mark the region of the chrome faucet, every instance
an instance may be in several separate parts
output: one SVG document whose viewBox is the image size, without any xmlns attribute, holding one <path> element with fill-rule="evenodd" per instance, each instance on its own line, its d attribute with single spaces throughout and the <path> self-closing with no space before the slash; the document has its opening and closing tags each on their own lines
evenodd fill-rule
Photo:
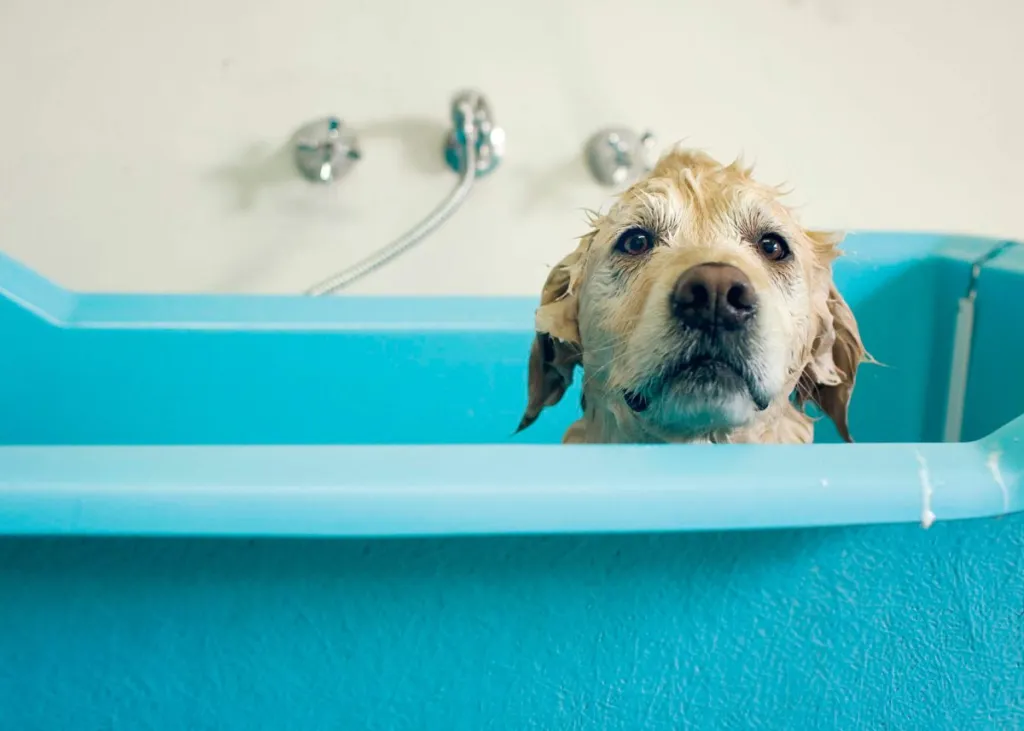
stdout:
<svg viewBox="0 0 1024 731">
<path fill-rule="evenodd" d="M 442 225 L 466 199 L 476 179 L 493 171 L 505 156 L 505 131 L 496 125 L 486 98 L 476 90 L 464 90 L 455 95 L 450 103 L 452 128 L 445 141 L 444 156 L 449 166 L 460 174 L 459 182 L 446 199 L 420 222 L 401 237 L 348 268 L 331 276 L 308 290 L 307 294 L 317 296 L 331 294 L 374 271 L 421 241 Z M 300 168 L 307 177 L 324 183 L 334 181 L 361 157 L 355 135 L 345 130 L 347 135 L 342 137 L 340 124 L 331 125 L 331 118 L 305 126 L 296 144 L 296 159 Z"/>
<path fill-rule="evenodd" d="M 464 90 L 455 95 L 451 103 L 451 115 L 453 126 L 448 136 L 445 148 L 445 158 L 451 168 L 462 173 L 464 155 L 463 151 L 471 139 L 475 139 L 476 165 L 476 176 L 482 176 L 490 172 L 503 160 L 505 149 L 505 134 L 503 129 L 495 125 L 489 102 L 480 92 L 473 90 Z"/>
<path fill-rule="evenodd" d="M 313 121 L 301 128 L 294 136 L 294 154 L 297 167 L 310 180 L 326 183 L 342 177 L 361 157 L 361 151 L 355 134 L 336 117 L 330 116 L 323 119 Z"/>
</svg>

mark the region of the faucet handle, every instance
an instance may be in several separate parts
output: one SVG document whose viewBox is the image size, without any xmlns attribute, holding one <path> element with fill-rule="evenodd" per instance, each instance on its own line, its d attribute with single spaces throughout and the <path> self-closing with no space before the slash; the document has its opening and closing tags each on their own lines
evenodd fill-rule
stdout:
<svg viewBox="0 0 1024 731">
<path fill-rule="evenodd" d="M 328 116 L 308 123 L 298 130 L 294 137 L 294 154 L 297 167 L 310 180 L 323 183 L 333 182 L 344 175 L 362 157 L 358 139 L 352 130 L 344 126 L 341 120 L 333 116 Z"/>
<path fill-rule="evenodd" d="M 598 183 L 607 186 L 619 186 L 648 172 L 653 168 L 656 139 L 649 130 L 639 134 L 630 129 L 622 127 L 608 127 L 600 130 L 591 136 L 586 145 L 585 150 L 586 161 L 592 175 Z"/>
</svg>

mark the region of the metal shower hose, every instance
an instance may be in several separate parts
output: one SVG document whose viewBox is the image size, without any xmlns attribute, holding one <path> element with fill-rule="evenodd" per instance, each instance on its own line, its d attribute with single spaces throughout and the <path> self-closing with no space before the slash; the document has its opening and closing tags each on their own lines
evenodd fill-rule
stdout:
<svg viewBox="0 0 1024 731">
<path fill-rule="evenodd" d="M 334 274 L 306 291 L 310 296 L 321 296 L 333 294 L 374 271 L 423 240 L 448 220 L 464 201 L 473 187 L 476 178 L 478 129 L 474 123 L 472 110 L 466 110 L 463 115 L 464 122 L 461 126 L 460 144 L 462 153 L 462 167 L 458 183 L 446 199 L 418 224 L 403 235 L 355 264 Z"/>
</svg>

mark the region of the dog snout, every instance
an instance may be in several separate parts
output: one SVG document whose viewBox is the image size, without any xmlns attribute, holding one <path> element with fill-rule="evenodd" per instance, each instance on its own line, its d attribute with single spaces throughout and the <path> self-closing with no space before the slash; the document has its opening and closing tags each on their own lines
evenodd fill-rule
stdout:
<svg viewBox="0 0 1024 731">
<path fill-rule="evenodd" d="M 704 263 L 686 270 L 678 279 L 672 290 L 670 302 L 673 314 L 686 326 L 705 331 L 711 331 L 717 328 L 728 329 L 738 329 L 746 323 L 754 313 L 757 302 L 755 290 L 748 277 L 737 267 L 722 263 Z"/>
</svg>

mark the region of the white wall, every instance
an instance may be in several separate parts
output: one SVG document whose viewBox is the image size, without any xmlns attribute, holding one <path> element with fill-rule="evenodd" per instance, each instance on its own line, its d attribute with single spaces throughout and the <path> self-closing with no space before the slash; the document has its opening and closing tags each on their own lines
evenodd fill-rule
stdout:
<svg viewBox="0 0 1024 731">
<path fill-rule="evenodd" d="M 389 0 L 89 0 L 6 0 L 0 6 L 0 248 L 69 287 L 89 290 L 297 292 L 401 233 L 435 205 L 455 181 L 438 154 L 452 91 L 473 84 L 487 93 L 508 136 L 508 157 L 448 225 L 420 247 L 353 288 L 354 292 L 535 294 L 546 270 L 584 229 L 581 208 L 600 206 L 608 194 L 586 176 L 579 150 L 592 131 L 611 122 L 652 128 L 664 144 L 683 138 L 725 159 L 745 150 L 767 180 L 792 182 L 809 224 L 855 228 L 926 229 L 1024 237 L 1024 119 L 1022 97 L 1024 5 L 1016 0 L 935 3 L 922 0 L 731 0 L 718 2 L 571 0 L 519 0 L 515 3 Z M 354 173 L 330 190 L 297 178 L 283 145 L 299 124 L 332 111 L 361 130 L 365 156 Z"/>
</svg>

